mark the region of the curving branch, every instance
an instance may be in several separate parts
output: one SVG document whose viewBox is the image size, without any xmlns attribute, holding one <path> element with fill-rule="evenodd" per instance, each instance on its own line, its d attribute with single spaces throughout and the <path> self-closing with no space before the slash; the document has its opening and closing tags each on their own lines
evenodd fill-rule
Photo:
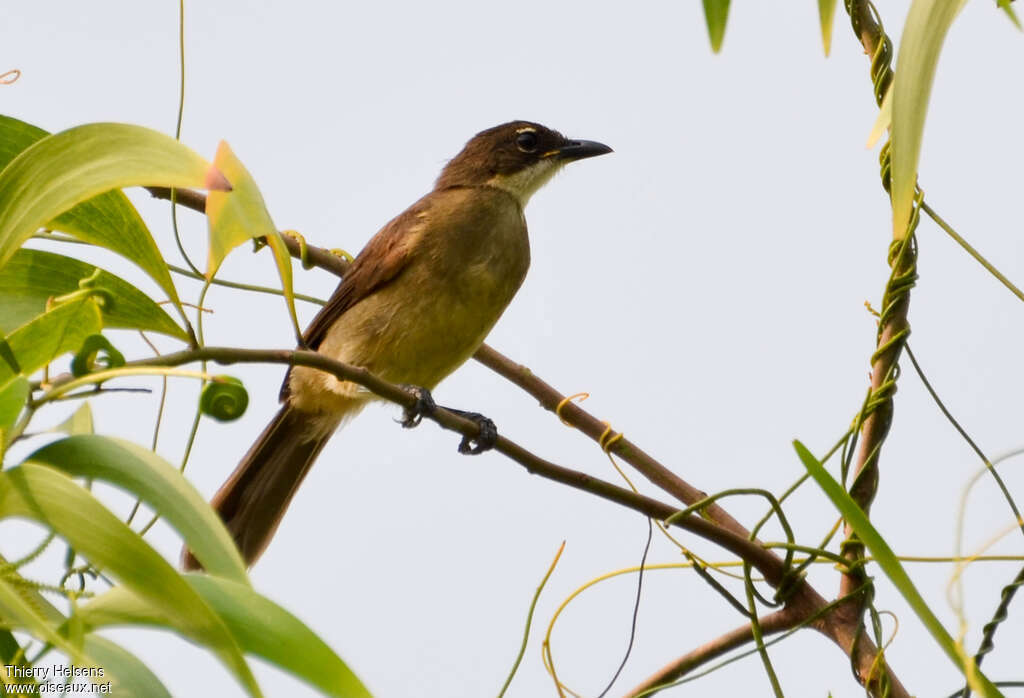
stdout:
<svg viewBox="0 0 1024 698">
<path fill-rule="evenodd" d="M 782 610 L 764 617 L 785 619 L 789 629 L 806 622 L 834 642 L 850 659 L 862 684 L 870 684 L 870 677 L 880 672 L 875 660 L 878 649 L 864 634 L 857 618 L 842 617 L 804 578 L 793 579 Z M 416 400 L 409 392 L 380 380 L 363 369 L 343 364 L 311 351 L 253 350 L 207 347 L 158 357 L 129 365 L 173 365 L 206 359 L 221 363 L 250 362 L 294 364 L 314 367 L 360 384 L 384 398 L 407 407 Z M 702 516 L 691 514 L 673 523 L 734 553 L 758 569 L 768 583 L 777 588 L 786 579 L 789 571 L 780 557 L 751 540 L 750 532 L 720 506 L 712 503 L 700 509 Z M 607 482 L 547 461 L 500 435 L 495 449 L 526 467 L 529 472 L 586 491 L 662 521 L 679 509 Z M 607 425 L 573 402 L 566 402 L 564 396 L 524 366 L 518 364 L 485 344 L 475 353 L 474 358 L 534 396 L 547 409 L 553 412 L 564 402 L 558 416 L 604 447 L 607 442 Z M 701 501 L 707 495 L 685 481 L 623 436 L 607 448 L 661 489 L 689 506 Z M 325 249 L 306 244 L 306 258 L 311 265 L 341 276 L 348 270 L 349 262 Z M 431 418 L 442 426 L 472 438 L 478 434 L 477 424 L 440 408 Z M 178 204 L 205 214 L 205 196 L 198 192 L 178 189 L 175 197 Z M 909 694 L 887 664 L 880 669 L 888 679 L 890 698 L 909 698 Z M 293 258 L 301 258 L 302 244 L 288 235 L 283 237 Z M 155 197 L 170 200 L 170 189 L 154 187 L 146 189 Z M 730 634 L 731 640 L 716 639 L 704 647 L 739 641 L 741 635 Z M 693 669 L 694 656 L 690 661 L 676 661 L 682 673 Z"/>
</svg>

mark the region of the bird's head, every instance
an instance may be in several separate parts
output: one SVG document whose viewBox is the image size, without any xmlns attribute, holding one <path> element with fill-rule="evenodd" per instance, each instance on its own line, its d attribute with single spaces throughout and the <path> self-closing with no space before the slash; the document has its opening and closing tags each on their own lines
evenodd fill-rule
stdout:
<svg viewBox="0 0 1024 698">
<path fill-rule="evenodd" d="M 612 152 L 610 147 L 594 141 L 568 139 L 558 132 L 536 123 L 525 121 L 512 121 L 483 131 L 474 136 L 443 170 L 435 186 L 435 190 L 458 186 L 490 186 L 507 191 L 519 200 L 522 205 L 562 167 L 569 162 Z"/>
</svg>

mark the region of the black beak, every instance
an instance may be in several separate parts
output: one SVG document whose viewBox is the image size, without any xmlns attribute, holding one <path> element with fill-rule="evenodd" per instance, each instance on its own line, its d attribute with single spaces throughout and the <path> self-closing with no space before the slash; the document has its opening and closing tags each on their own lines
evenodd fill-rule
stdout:
<svg viewBox="0 0 1024 698">
<path fill-rule="evenodd" d="M 605 154 L 613 152 L 612 148 L 599 142 L 584 140 L 570 140 L 556 150 L 554 155 L 559 159 L 573 161 Z"/>
</svg>

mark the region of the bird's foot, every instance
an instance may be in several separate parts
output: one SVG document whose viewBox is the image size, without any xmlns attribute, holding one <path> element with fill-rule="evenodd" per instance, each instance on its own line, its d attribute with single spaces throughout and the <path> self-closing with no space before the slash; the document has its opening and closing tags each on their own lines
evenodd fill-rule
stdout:
<svg viewBox="0 0 1024 698">
<path fill-rule="evenodd" d="M 424 415 L 434 412 L 438 408 L 429 390 L 423 387 L 405 384 L 399 386 L 416 396 L 416 402 L 412 405 L 404 408 L 403 414 L 403 418 L 399 421 L 403 428 L 413 428 L 419 425 Z"/>
<path fill-rule="evenodd" d="M 473 437 L 464 435 L 458 447 L 459 453 L 467 455 L 476 455 L 492 449 L 497 442 L 498 432 L 495 423 L 490 419 L 478 413 L 458 410 L 447 408 L 452 412 L 475 423 L 480 431 Z"/>
</svg>

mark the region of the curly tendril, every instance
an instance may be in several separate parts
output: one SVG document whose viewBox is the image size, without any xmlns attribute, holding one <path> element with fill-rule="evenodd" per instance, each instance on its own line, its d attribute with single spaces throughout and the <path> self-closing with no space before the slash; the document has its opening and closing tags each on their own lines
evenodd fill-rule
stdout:
<svg viewBox="0 0 1024 698">
<path fill-rule="evenodd" d="M 223 422 L 234 421 L 243 415 L 248 405 L 249 400 L 247 392 L 241 380 L 232 376 L 221 375 L 216 377 L 204 387 L 201 393 L 199 407 L 201 413 Z"/>
<path fill-rule="evenodd" d="M 103 370 L 120 367 L 125 364 L 125 358 L 110 342 L 103 334 L 93 334 L 86 338 L 81 348 L 71 361 L 71 371 L 73 376 L 80 377 L 97 370 Z"/>
<path fill-rule="evenodd" d="M 85 298 L 92 298 L 99 306 L 101 310 L 108 312 L 115 307 L 115 296 L 107 289 L 96 285 L 103 271 L 97 267 L 90 276 L 79 280 L 78 290 L 59 296 L 48 299 L 45 309 L 48 311 L 59 305 Z"/>
</svg>

